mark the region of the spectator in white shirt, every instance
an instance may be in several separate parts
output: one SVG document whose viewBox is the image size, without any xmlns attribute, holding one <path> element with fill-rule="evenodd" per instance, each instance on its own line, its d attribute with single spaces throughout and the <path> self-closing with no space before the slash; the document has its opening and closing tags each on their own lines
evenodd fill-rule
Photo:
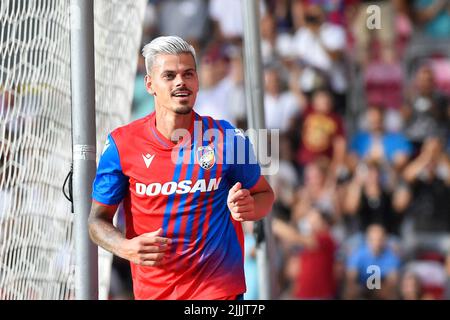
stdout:
<svg viewBox="0 0 450 320">
<path fill-rule="evenodd" d="M 264 71 L 265 85 L 264 103 L 266 127 L 269 129 L 279 129 L 283 132 L 287 131 L 290 127 L 292 122 L 302 110 L 303 106 L 295 94 L 288 90 L 282 91 L 280 87 L 280 79 L 279 72 L 274 66 L 270 66 Z"/>
<path fill-rule="evenodd" d="M 303 91 L 310 92 L 319 87 L 328 84 L 333 93 L 336 106 L 336 111 L 341 114 L 345 109 L 345 96 L 348 86 L 348 82 L 346 78 L 344 59 L 344 52 L 346 45 L 346 37 L 345 30 L 340 26 L 329 23 L 325 21 L 324 13 L 321 7 L 313 4 L 308 4 L 305 8 L 304 18 L 305 22 L 305 26 L 298 29 L 293 40 L 293 49 L 300 61 L 304 67 L 300 77 L 301 86 Z"/>
<path fill-rule="evenodd" d="M 199 68 L 199 74 L 202 86 L 197 97 L 197 101 L 194 109 L 199 114 L 205 116 L 210 116 L 217 119 L 223 119 L 228 121 L 234 125 L 238 125 L 238 121 L 245 117 L 245 95 L 244 95 L 242 66 L 240 52 L 229 53 L 232 52 L 222 45 L 218 44 L 214 44 L 208 48 L 201 60 Z"/>
<path fill-rule="evenodd" d="M 243 36 L 242 2 L 242 0 L 210 0 L 209 9 L 210 18 L 216 23 L 216 37 L 225 41 L 237 44 L 242 40 Z M 264 1 L 260 1 L 261 16 L 265 15 L 265 8 Z"/>
</svg>

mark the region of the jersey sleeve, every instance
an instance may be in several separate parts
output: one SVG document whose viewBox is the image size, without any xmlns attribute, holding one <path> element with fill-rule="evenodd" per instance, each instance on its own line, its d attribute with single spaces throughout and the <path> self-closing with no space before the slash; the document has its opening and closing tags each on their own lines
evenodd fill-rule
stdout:
<svg viewBox="0 0 450 320">
<path fill-rule="evenodd" d="M 261 175 L 261 169 L 254 152 L 253 146 L 248 137 L 245 136 L 240 130 L 235 128 L 230 124 L 226 122 L 226 129 L 231 130 L 232 134 L 227 134 L 227 153 L 230 147 L 233 151 L 232 156 L 227 155 L 227 161 L 232 160 L 227 174 L 229 182 L 233 185 L 238 182 L 241 182 L 243 188 L 249 189 L 255 185 Z"/>
<path fill-rule="evenodd" d="M 93 185 L 93 191 L 92 196 L 93 200 L 106 205 L 116 205 L 120 203 L 128 191 L 129 181 L 128 177 L 123 174 L 117 147 L 111 135 L 108 135 L 106 143 L 99 161 L 96 176 Z"/>
</svg>

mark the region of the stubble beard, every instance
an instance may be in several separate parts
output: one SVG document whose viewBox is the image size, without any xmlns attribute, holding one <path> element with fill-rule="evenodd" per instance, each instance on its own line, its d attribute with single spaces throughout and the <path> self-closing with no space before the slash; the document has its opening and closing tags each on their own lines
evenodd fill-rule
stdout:
<svg viewBox="0 0 450 320">
<path fill-rule="evenodd" d="M 192 111 L 193 107 L 193 106 L 190 105 L 190 101 L 186 100 L 187 101 L 183 101 L 175 106 L 175 113 L 181 115 L 186 115 L 190 113 Z"/>
<path fill-rule="evenodd" d="M 188 114 L 192 111 L 192 107 L 188 105 L 180 105 L 182 106 L 177 106 L 175 110 L 175 113 L 180 115 L 184 115 Z"/>
</svg>

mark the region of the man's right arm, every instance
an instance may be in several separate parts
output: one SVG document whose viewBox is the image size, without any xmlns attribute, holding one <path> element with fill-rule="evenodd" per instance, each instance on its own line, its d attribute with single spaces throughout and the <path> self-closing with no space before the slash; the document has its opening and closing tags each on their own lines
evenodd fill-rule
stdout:
<svg viewBox="0 0 450 320">
<path fill-rule="evenodd" d="M 113 225 L 113 218 L 118 206 L 103 206 L 94 201 L 93 202 L 88 222 L 89 230 L 89 234 L 93 242 L 116 255 L 124 258 L 121 248 L 122 248 L 125 238 L 121 232 Z"/>
<path fill-rule="evenodd" d="M 161 228 L 153 232 L 143 234 L 137 237 L 130 239 L 126 239 L 124 235 L 113 225 L 113 218 L 118 206 L 105 206 L 93 201 L 92 207 L 88 221 L 89 231 L 90 236 L 93 242 L 116 255 L 138 265 L 147 266 L 157 266 L 161 264 L 165 252 L 169 247 L 171 240 L 160 236 L 163 233 Z"/>
<path fill-rule="evenodd" d="M 127 239 L 113 224 L 113 218 L 119 203 L 122 201 L 128 191 L 129 185 L 129 179 L 123 172 L 120 161 L 118 149 L 113 138 L 109 135 L 100 159 L 95 179 L 93 185 L 93 199 L 92 206 L 88 222 L 90 236 L 93 242 L 116 255 L 139 265 L 150 266 L 154 266 L 159 265 L 166 249 L 170 243 L 170 239 L 159 237 L 162 233 L 162 229 L 147 233 L 131 239 Z"/>
</svg>

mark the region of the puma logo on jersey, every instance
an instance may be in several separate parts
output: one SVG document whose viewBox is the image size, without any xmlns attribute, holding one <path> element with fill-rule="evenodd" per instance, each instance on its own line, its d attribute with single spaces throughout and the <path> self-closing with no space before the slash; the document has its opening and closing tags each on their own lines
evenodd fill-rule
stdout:
<svg viewBox="0 0 450 320">
<path fill-rule="evenodd" d="M 145 154 L 147 155 L 142 154 L 143 159 L 147 168 L 149 168 L 150 165 L 155 155 Z"/>
<path fill-rule="evenodd" d="M 216 179 L 214 178 L 209 180 L 209 184 L 203 179 L 199 179 L 194 183 L 190 180 L 184 180 L 177 182 L 170 181 L 163 184 L 159 183 L 152 183 L 148 185 L 141 183 L 136 183 L 136 194 L 141 195 L 153 196 L 161 194 L 166 195 L 170 195 L 175 193 L 179 194 L 194 193 L 198 191 L 203 192 L 209 192 L 218 189 L 222 178 Z"/>
</svg>

